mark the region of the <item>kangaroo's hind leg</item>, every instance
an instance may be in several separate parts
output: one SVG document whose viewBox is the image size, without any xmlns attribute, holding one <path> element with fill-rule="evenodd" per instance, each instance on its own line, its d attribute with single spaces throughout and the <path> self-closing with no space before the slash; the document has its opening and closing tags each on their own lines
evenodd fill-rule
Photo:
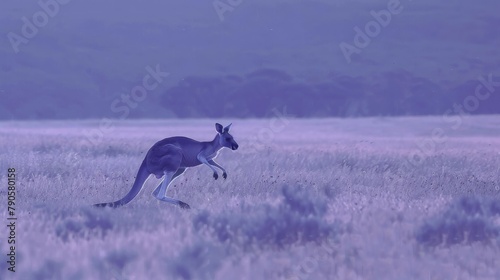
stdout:
<svg viewBox="0 0 500 280">
<path fill-rule="evenodd" d="M 153 193 L 154 197 L 162 201 L 177 205 L 184 209 L 188 209 L 191 207 L 186 203 L 181 201 L 173 198 L 167 197 L 166 195 L 168 188 L 168 187 L 172 180 L 175 173 L 166 171 L 165 173 L 165 177 L 163 181 Z"/>
<path fill-rule="evenodd" d="M 155 145 L 149 151 L 146 159 L 149 167 L 149 171 L 157 176 L 157 178 L 164 177 L 163 182 L 153 191 L 153 195 L 158 199 L 162 201 L 177 205 L 183 208 L 189 208 L 189 205 L 181 201 L 166 196 L 168 188 L 174 177 L 178 176 L 177 171 L 179 171 L 181 162 L 183 157 L 182 149 L 175 145 L 169 144 Z"/>
<path fill-rule="evenodd" d="M 170 181 L 172 182 L 175 178 L 179 176 L 185 172 L 186 168 L 179 168 L 172 177 Z M 165 176 L 158 186 L 152 193 L 153 196 L 157 197 L 157 196 L 166 177 L 167 176 Z M 168 190 L 168 185 L 167 188 Z"/>
</svg>

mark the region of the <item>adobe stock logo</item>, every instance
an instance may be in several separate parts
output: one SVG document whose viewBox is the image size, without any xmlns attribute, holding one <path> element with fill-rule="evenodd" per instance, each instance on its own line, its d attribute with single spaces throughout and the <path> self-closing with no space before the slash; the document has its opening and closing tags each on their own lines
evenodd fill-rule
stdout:
<svg viewBox="0 0 500 280">
<path fill-rule="evenodd" d="M 227 0 L 223 1 L 219 0 L 215 0 L 213 3 L 213 6 L 221 22 L 225 20 L 224 14 L 228 12 L 231 12 L 240 5 L 242 4 L 243 0 Z"/>
<path fill-rule="evenodd" d="M 136 86 L 131 89 L 129 93 L 125 94 L 121 94 L 120 98 L 114 99 L 110 105 L 111 113 L 120 114 L 117 118 L 102 118 L 99 123 L 98 127 L 83 131 L 83 133 L 86 137 L 87 143 L 82 140 L 82 145 L 88 146 L 85 144 L 98 145 L 105 141 L 105 135 L 114 131 L 117 122 L 128 118 L 132 110 L 138 107 L 140 103 L 145 101 L 149 94 L 159 87 L 159 86 L 170 74 L 170 73 L 162 71 L 158 63 L 155 68 L 148 66 L 144 69 L 148 72 L 142 79 L 142 84 Z"/>
<path fill-rule="evenodd" d="M 34 38 L 38 33 L 40 28 L 44 27 L 48 24 L 50 19 L 56 16 L 60 11 L 61 5 L 65 5 L 72 0 L 39 0 L 38 4 L 41 9 L 36 12 L 32 15 L 30 19 L 24 16 L 21 19 L 23 23 L 20 34 L 13 32 L 9 32 L 7 36 L 12 48 L 16 54 L 20 52 L 19 48 L 21 44 L 28 44 L 30 39 Z"/>
<path fill-rule="evenodd" d="M 386 27 L 390 24 L 393 15 L 397 15 L 402 12 L 403 8 L 399 0 L 390 0 L 387 4 L 387 9 L 385 9 L 378 11 L 371 10 L 370 13 L 374 20 L 372 20 L 366 23 L 363 30 L 357 26 L 354 27 L 355 35 L 353 39 L 353 45 L 342 41 L 339 45 L 341 51 L 345 58 L 348 63 L 351 63 L 351 56 L 356 53 L 357 54 L 361 53 L 362 49 L 366 48 L 371 43 L 372 39 L 376 37 L 381 33 L 382 29 Z"/>
</svg>

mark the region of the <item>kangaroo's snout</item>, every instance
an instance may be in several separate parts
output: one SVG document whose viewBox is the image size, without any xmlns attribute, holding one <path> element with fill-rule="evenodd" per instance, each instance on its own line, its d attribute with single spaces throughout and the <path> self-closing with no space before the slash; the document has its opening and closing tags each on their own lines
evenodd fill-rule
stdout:
<svg viewBox="0 0 500 280">
<path fill-rule="evenodd" d="M 234 143 L 236 144 L 232 144 L 231 147 L 232 150 L 237 150 L 239 146 L 237 145 L 239 144 Z"/>
</svg>

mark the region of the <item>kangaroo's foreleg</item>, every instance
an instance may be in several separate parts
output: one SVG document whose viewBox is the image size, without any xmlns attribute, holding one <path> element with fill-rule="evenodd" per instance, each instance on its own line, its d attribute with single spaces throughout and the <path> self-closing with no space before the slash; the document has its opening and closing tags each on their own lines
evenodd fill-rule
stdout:
<svg viewBox="0 0 500 280">
<path fill-rule="evenodd" d="M 200 154 L 197 157 L 200 162 L 208 166 L 213 172 L 213 176 L 216 181 L 218 179 L 218 175 L 217 171 L 208 161 L 205 157 Z"/>
<path fill-rule="evenodd" d="M 215 160 L 208 160 L 208 163 L 213 166 L 215 166 L 222 170 L 223 172 L 224 173 L 222 175 L 225 180 L 227 177 L 227 173 L 225 169 L 214 161 Z"/>
</svg>

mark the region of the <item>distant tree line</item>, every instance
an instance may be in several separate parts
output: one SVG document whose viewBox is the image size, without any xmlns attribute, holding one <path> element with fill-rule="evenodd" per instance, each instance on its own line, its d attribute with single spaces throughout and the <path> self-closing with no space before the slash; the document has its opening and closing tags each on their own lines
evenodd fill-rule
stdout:
<svg viewBox="0 0 500 280">
<path fill-rule="evenodd" d="M 500 113 L 500 98 L 500 87 L 485 98 L 488 88 L 483 86 L 481 98 L 474 97 L 476 89 L 481 82 L 477 80 L 468 81 L 457 87 L 445 89 L 425 78 L 417 77 L 406 71 L 396 71 L 382 73 L 375 77 L 353 77 L 342 75 L 334 76 L 324 82 L 310 83 L 295 80 L 283 71 L 271 69 L 262 69 L 243 76 L 231 75 L 216 77 L 203 77 L 191 76 L 184 79 L 164 93 L 161 100 L 163 106 L 180 118 L 205 117 L 217 118 L 222 117 L 268 117 L 274 108 L 287 108 L 287 112 L 296 117 L 346 117 L 369 116 L 432 115 L 448 113 L 459 113 L 459 107 L 465 107 L 467 113 L 480 114 Z"/>
</svg>

